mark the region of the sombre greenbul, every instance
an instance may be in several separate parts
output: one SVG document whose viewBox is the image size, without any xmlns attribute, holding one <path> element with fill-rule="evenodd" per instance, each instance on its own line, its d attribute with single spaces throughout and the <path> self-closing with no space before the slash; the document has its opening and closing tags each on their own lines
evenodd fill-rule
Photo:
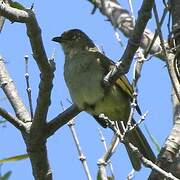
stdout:
<svg viewBox="0 0 180 180">
<path fill-rule="evenodd" d="M 102 113 L 110 119 L 110 120 L 117 121 L 120 131 L 123 131 L 121 120 L 126 126 L 130 111 L 130 105 L 132 98 L 133 91 L 132 87 L 127 79 L 124 75 L 119 77 L 113 85 L 107 88 L 103 84 L 103 78 L 110 70 L 114 65 L 112 61 L 99 51 L 91 39 L 84 33 L 78 29 L 73 29 L 63 33 L 60 37 L 56 37 L 51 40 L 60 43 L 64 52 L 65 56 L 64 74 L 65 80 L 71 96 L 72 100 L 78 107 L 78 108 L 87 112 L 93 116 L 100 124 L 104 126 L 103 122 L 97 117 Z M 138 126 L 132 130 L 128 135 L 128 139 L 130 143 L 137 147 L 142 154 L 148 159 L 154 162 L 155 160 L 155 156 L 152 150 L 142 132 Z M 125 145 L 132 164 L 135 170 L 140 170 L 141 164 L 140 160 L 129 147 L 130 146 Z M 136 122 L 133 121 L 132 124 Z"/>
</svg>

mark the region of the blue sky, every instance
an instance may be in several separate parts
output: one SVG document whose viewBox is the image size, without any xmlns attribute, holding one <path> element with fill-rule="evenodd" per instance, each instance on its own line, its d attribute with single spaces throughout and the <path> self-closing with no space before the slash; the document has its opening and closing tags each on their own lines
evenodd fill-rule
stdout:
<svg viewBox="0 0 180 180">
<path fill-rule="evenodd" d="M 49 120 L 62 111 L 60 104 L 61 100 L 66 107 L 70 106 L 66 99 L 70 98 L 64 81 L 63 74 L 64 55 L 59 45 L 51 41 L 53 37 L 59 35 L 66 30 L 74 28 L 78 28 L 86 32 L 97 45 L 102 46 L 107 56 L 115 61 L 122 55 L 123 51 L 115 38 L 114 31 L 111 25 L 101 13 L 97 10 L 95 14 L 91 15 L 93 7 L 88 1 L 77 0 L 71 1 L 62 1 L 54 0 L 53 3 L 49 1 L 40 2 L 40 1 L 29 1 L 21 0 L 22 4 L 28 7 L 34 2 L 37 19 L 42 30 L 42 35 L 48 58 L 52 55 L 54 48 L 56 53 L 56 69 L 54 82 L 54 86 L 52 94 L 52 102 L 48 116 Z M 139 83 L 139 104 L 144 113 L 147 109 L 149 113 L 145 123 L 161 145 L 162 145 L 172 125 L 171 88 L 170 83 L 165 64 L 154 57 L 153 59 L 145 63 Z M 39 72 L 33 59 L 29 41 L 26 35 L 26 29 L 24 24 L 16 23 L 12 24 L 7 20 L 0 36 L 0 54 L 4 57 L 7 62 L 7 67 L 11 76 L 16 84 L 20 95 L 28 107 L 24 74 L 24 55 L 29 55 L 30 63 L 29 61 L 30 81 L 32 89 L 34 107 L 35 107 L 39 78 Z M 77 179 L 82 180 L 86 179 L 83 169 L 79 161 L 75 146 L 71 135 L 67 125 L 55 132 L 57 133 L 48 139 L 48 150 L 49 158 L 55 180 L 62 179 Z M 83 151 L 87 158 L 88 164 L 94 180 L 97 173 L 97 161 L 103 155 L 104 151 L 103 147 L 100 141 L 98 130 L 98 126 L 94 119 L 85 113 L 80 113 L 76 119 L 76 124 L 77 132 Z M 0 132 L 1 136 L 0 143 L 0 159 L 11 156 L 25 153 L 26 149 L 20 133 L 10 124 L 6 122 L 6 128 L 0 127 Z M 1 169 L 2 174 L 12 169 L 12 175 L 10 180 L 17 180 L 21 179 L 32 180 L 33 178 L 29 159 L 24 161 L 14 162 L 4 164 Z M 112 159 L 115 175 L 119 179 L 125 179 L 127 175 L 131 170 L 131 166 L 123 146 L 120 144 Z M 140 172 L 136 173 L 135 179 L 146 179 L 149 170 L 143 168 Z M 112 134 L 110 130 L 101 128 L 109 144 Z M 5 108 L 12 113 L 12 109 L 7 101 L 0 101 L 0 106 Z M 153 18 L 148 26 L 151 30 L 155 29 Z M 120 36 L 125 46 L 127 41 L 120 32 Z M 120 0 L 120 3 L 128 8 L 127 1 Z M 136 5 L 134 1 L 134 12 L 139 8 L 140 4 Z M 132 68 L 128 74 L 129 79 L 132 79 Z M 3 91 L 0 91 L 0 97 L 4 97 Z M 155 152 L 156 150 L 151 142 L 150 142 Z M 163 30 L 166 33 L 166 24 Z M 141 127 L 144 131 L 144 126 L 142 123 Z"/>
</svg>

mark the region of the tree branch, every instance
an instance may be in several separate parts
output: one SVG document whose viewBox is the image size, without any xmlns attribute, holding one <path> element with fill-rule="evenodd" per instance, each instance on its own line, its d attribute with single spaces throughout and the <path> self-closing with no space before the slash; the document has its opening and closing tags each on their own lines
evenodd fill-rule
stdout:
<svg viewBox="0 0 180 180">
<path fill-rule="evenodd" d="M 72 104 L 74 105 L 71 106 L 63 112 L 61 113 L 53 119 L 48 123 L 45 131 L 47 137 L 48 137 L 54 134 L 57 130 L 68 122 L 74 117 L 81 112 L 76 105 Z"/>
<path fill-rule="evenodd" d="M 169 1 L 171 9 L 172 17 L 172 23 L 174 36 L 176 43 L 176 54 L 175 58 L 171 57 L 171 54 L 167 53 L 167 65 L 170 77 L 171 77 L 173 88 L 172 96 L 173 110 L 173 114 L 174 112 L 173 118 L 174 124 L 169 136 L 168 137 L 165 142 L 165 143 L 158 156 L 157 162 L 156 164 L 160 167 L 168 172 L 171 172 L 179 178 L 180 178 L 180 171 L 179 167 L 180 161 L 180 78 L 176 72 L 176 67 L 179 67 L 175 65 L 176 61 L 174 60 L 180 61 L 180 58 L 178 48 L 180 44 L 180 14 L 179 10 L 180 6 L 180 1 L 176 0 L 173 0 Z M 164 179 L 162 175 L 157 172 L 153 170 L 150 175 L 149 180 Z"/>
<path fill-rule="evenodd" d="M 20 120 L 16 117 L 15 117 L 9 113 L 4 109 L 0 107 L 0 116 L 1 116 L 12 124 L 18 129 L 24 132 L 25 132 L 26 128 L 25 129 L 25 124 Z"/>
<path fill-rule="evenodd" d="M 129 12 L 125 9 L 115 0 L 113 0 L 105 1 L 106 4 L 105 9 L 103 6 L 101 2 L 101 0 L 87 0 L 91 3 L 97 8 L 99 9 L 102 14 L 106 16 L 113 26 L 113 27 L 118 28 L 126 37 L 130 38 L 134 29 L 133 20 L 133 19 Z M 153 39 L 154 35 L 149 29 L 145 29 L 145 30 L 141 38 L 141 42 L 140 44 L 141 48 L 146 49 L 147 49 Z M 165 60 L 164 54 L 162 53 L 159 39 L 156 39 L 150 51 L 151 54 L 154 54 L 162 60 Z M 153 1 L 149 1 L 150 4 Z"/>
<path fill-rule="evenodd" d="M 41 73 L 40 77 L 39 92 L 37 100 L 37 105 L 35 111 L 34 119 L 27 129 L 26 133 L 22 133 L 24 139 L 27 147 L 27 151 L 30 157 L 34 178 L 40 180 L 52 180 L 52 173 L 49 165 L 47 153 L 46 142 L 47 139 L 44 135 L 44 129 L 46 125 L 46 119 L 48 110 L 50 103 L 50 98 L 52 86 L 52 81 L 54 76 L 54 72 L 55 68 L 48 60 L 44 47 L 42 40 L 41 34 L 41 30 L 37 22 L 34 12 L 30 9 L 18 9 L 7 6 L 2 0 L 0 0 L 0 14 L 8 19 L 13 22 L 25 23 L 27 28 L 27 34 L 29 38 L 33 52 L 33 56 L 38 66 Z M 29 118 L 30 120 L 30 116 L 28 112 Z M 6 88 L 6 84 L 4 82 L 5 86 Z"/>
<path fill-rule="evenodd" d="M 41 30 L 36 19 L 34 12 L 30 9 L 18 10 L 20 9 L 13 8 L 7 5 L 1 0 L 0 3 L 0 13 L 11 21 L 14 22 L 18 22 L 25 23 L 27 28 L 27 34 L 29 38 L 31 45 L 34 59 L 35 59 L 40 71 L 41 71 L 41 75 L 40 77 L 41 79 L 39 87 L 39 92 L 37 100 L 37 105 L 35 111 L 34 120 L 32 126 L 32 128 L 40 125 L 45 124 L 47 114 L 49 105 L 50 105 L 50 98 L 51 92 L 52 86 L 53 88 L 52 82 L 54 75 L 54 70 L 48 60 L 44 47 L 42 40 L 41 34 Z"/>
<path fill-rule="evenodd" d="M 148 1 L 150 0 L 144 0 L 142 5 L 138 13 L 138 18 L 135 25 L 134 30 L 132 33 L 131 37 L 129 38 L 128 43 L 124 52 L 124 53 L 121 58 L 116 64 L 118 65 L 104 77 L 104 81 L 106 84 L 115 82 L 119 75 L 127 73 L 129 71 L 134 55 L 139 47 L 140 45 L 142 36 L 147 24 L 147 23 L 151 17 L 151 12 L 154 4 L 154 0 Z"/>
<path fill-rule="evenodd" d="M 14 84 L 12 79 L 10 77 L 7 71 L 2 57 L 0 57 L 0 83 L 1 87 L 6 95 L 13 108 L 18 119 L 24 122 L 30 122 L 31 120 L 30 115 L 23 103 Z"/>
</svg>

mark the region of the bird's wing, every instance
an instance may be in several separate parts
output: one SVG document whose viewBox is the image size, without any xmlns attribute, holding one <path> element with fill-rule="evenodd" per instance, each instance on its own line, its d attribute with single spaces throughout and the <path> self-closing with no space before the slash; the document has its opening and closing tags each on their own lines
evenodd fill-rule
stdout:
<svg viewBox="0 0 180 180">
<path fill-rule="evenodd" d="M 133 89 L 132 86 L 128 80 L 125 75 L 121 75 L 116 81 L 115 84 L 123 90 L 128 96 L 132 98 L 133 93 Z M 115 65 L 116 64 L 103 54 L 99 52 L 95 52 L 97 53 L 96 56 L 97 57 L 99 58 L 101 64 L 106 71 L 105 73 L 107 74 Z"/>
</svg>

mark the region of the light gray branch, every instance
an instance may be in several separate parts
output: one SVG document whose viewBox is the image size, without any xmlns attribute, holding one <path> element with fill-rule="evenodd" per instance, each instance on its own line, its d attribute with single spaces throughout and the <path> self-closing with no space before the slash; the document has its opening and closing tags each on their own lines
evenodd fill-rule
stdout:
<svg viewBox="0 0 180 180">
<path fill-rule="evenodd" d="M 30 122 L 31 120 L 30 114 L 29 113 L 24 105 L 22 100 L 19 95 L 14 83 L 7 71 L 2 57 L 0 57 L 0 85 L 7 97 L 13 108 L 18 119 L 24 122 Z"/>
<path fill-rule="evenodd" d="M 79 159 L 81 162 L 83 166 L 86 176 L 88 180 L 92 180 L 92 179 L 89 168 L 87 162 L 86 157 L 83 152 L 81 147 L 80 144 L 76 131 L 75 126 L 75 120 L 73 119 L 70 121 L 69 121 L 68 125 L 70 129 L 71 133 L 73 137 L 73 139 L 75 143 L 78 153 L 79 157 Z"/>
<path fill-rule="evenodd" d="M 134 23 L 133 18 L 128 11 L 121 6 L 117 1 L 118 0 L 111 0 L 105 1 L 106 4 L 105 9 L 102 5 L 101 0 L 87 0 L 91 3 L 97 8 L 99 9 L 102 14 L 106 16 L 113 26 L 113 27 L 118 28 L 126 37 L 130 38 L 134 29 Z M 147 49 L 153 39 L 154 35 L 155 34 L 148 29 L 145 29 L 145 30 L 141 38 L 140 47 L 144 49 Z M 156 39 L 151 48 L 150 53 L 152 54 L 156 54 L 156 56 L 163 60 L 165 60 L 164 54 L 162 53 L 159 39 Z M 168 45 L 166 43 L 166 45 L 168 49 Z M 153 1 L 149 1 L 150 3 Z"/>
</svg>

